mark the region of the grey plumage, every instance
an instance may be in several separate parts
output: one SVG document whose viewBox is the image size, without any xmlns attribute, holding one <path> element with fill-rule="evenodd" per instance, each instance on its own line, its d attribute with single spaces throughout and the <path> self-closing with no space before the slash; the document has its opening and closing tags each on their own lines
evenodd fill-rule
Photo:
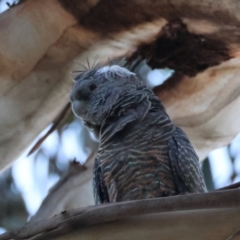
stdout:
<svg viewBox="0 0 240 240">
<path fill-rule="evenodd" d="M 70 97 L 73 111 L 78 117 L 82 118 L 86 126 L 99 138 L 100 144 L 94 168 L 94 192 L 96 203 L 114 202 L 150 198 L 161 197 L 185 193 L 202 192 L 206 191 L 202 174 L 199 165 L 199 160 L 190 142 L 184 132 L 172 123 L 159 99 L 155 96 L 153 92 L 140 81 L 135 74 L 122 67 L 115 65 L 84 71 L 77 76 Z"/>
</svg>

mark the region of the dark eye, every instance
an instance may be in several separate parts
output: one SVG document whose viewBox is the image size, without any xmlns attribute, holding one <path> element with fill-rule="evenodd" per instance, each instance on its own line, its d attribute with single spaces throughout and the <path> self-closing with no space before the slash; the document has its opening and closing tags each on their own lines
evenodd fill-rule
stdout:
<svg viewBox="0 0 240 240">
<path fill-rule="evenodd" d="M 97 88 L 98 87 L 94 84 L 90 84 L 89 87 L 90 91 L 91 91 Z"/>
</svg>

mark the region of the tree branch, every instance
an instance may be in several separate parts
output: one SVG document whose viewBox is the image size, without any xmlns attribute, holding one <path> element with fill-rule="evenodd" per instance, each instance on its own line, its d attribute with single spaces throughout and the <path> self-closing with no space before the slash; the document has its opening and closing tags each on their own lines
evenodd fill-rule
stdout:
<svg viewBox="0 0 240 240">
<path fill-rule="evenodd" d="M 240 197 L 240 190 L 229 190 L 227 191 L 223 191 L 199 194 L 193 194 L 155 199 L 150 199 L 118 203 L 114 204 L 108 204 L 97 206 L 91 206 L 84 208 L 66 211 L 52 218 L 43 220 L 39 222 L 31 223 L 26 224 L 23 228 L 8 232 L 0 236 L 0 240 L 15 239 L 46 239 L 64 234 L 74 230 L 80 229 L 102 223 L 110 222 L 116 220 L 134 217 L 147 214 L 166 213 L 181 211 L 189 212 L 207 209 L 210 213 L 212 208 L 214 210 L 221 209 L 229 209 L 234 208 L 238 213 L 239 217 L 237 221 L 239 225 Z M 236 219 L 234 219 L 234 223 L 236 224 Z"/>
<path fill-rule="evenodd" d="M 49 218 L 63 211 L 90 205 L 94 204 L 93 199 L 93 194 L 91 186 L 92 178 L 93 167 L 95 159 L 97 152 L 93 151 L 88 158 L 85 164 L 81 165 L 75 161 L 71 162 L 68 170 L 64 176 L 57 183 L 50 191 L 46 198 L 45 198 L 37 212 L 29 221 L 34 222 L 47 218 Z"/>
</svg>

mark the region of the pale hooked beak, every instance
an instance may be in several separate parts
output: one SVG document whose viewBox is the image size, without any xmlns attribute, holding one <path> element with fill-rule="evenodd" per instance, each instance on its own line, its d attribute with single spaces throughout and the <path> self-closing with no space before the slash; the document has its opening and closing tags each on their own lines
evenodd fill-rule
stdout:
<svg viewBox="0 0 240 240">
<path fill-rule="evenodd" d="M 72 103 L 72 110 L 76 116 L 80 117 L 84 117 L 86 115 L 86 111 L 87 103 L 84 101 L 74 100 Z"/>
</svg>

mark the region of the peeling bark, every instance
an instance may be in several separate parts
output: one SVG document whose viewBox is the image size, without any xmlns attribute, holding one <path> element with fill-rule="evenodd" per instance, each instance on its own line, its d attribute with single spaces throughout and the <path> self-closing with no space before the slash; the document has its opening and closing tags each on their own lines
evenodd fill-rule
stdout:
<svg viewBox="0 0 240 240">
<path fill-rule="evenodd" d="M 141 57 L 143 59 L 147 59 L 147 63 L 152 69 L 159 68 L 170 68 L 185 75 L 193 77 L 198 73 L 203 71 L 212 66 L 215 66 L 231 58 L 227 44 L 220 39 L 214 38 L 214 34 L 194 34 L 189 32 L 186 25 L 179 18 L 171 21 L 159 32 L 157 40 L 155 42 L 138 47 L 140 48 L 132 55 L 132 59 Z"/>
<path fill-rule="evenodd" d="M 204 159 L 211 150 L 228 144 L 240 131 L 240 124 L 236 120 L 240 118 L 240 112 L 237 110 L 240 103 L 240 71 L 239 69 L 240 59 L 235 58 L 225 62 L 218 66 L 210 68 L 203 72 L 198 74 L 194 77 L 190 77 L 179 75 L 175 81 L 175 76 L 163 85 L 155 89 L 155 92 L 165 105 L 168 113 L 171 117 L 174 123 L 181 127 L 186 133 L 190 139 L 200 158 L 200 159 Z"/>
</svg>

